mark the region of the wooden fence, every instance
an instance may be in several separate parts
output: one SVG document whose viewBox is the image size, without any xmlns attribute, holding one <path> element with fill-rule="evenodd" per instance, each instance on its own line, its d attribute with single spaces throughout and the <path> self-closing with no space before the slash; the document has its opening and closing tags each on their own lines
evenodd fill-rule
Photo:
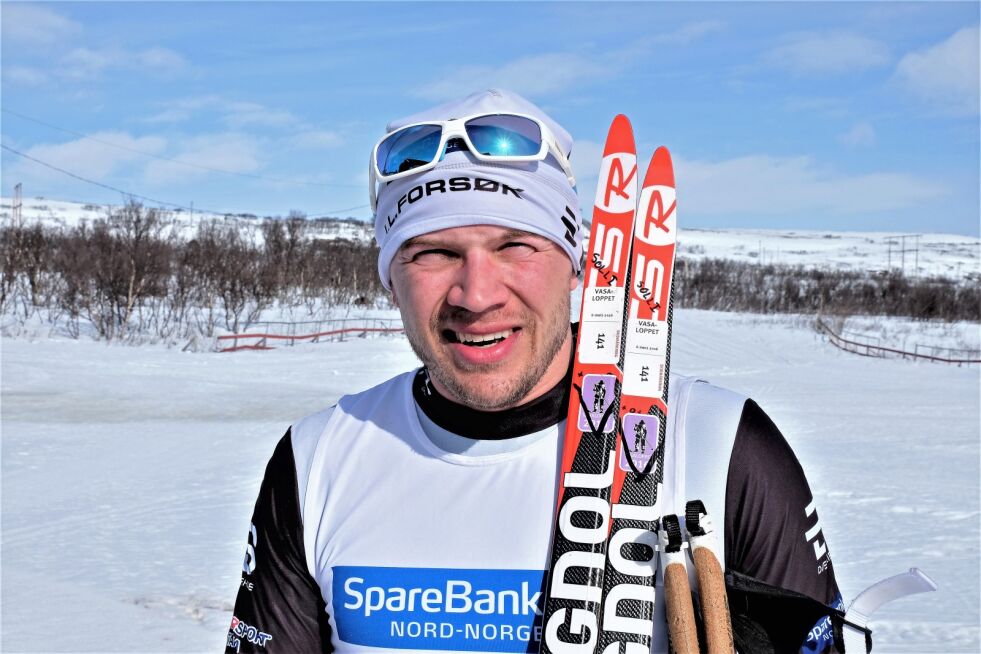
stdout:
<svg viewBox="0 0 981 654">
<path fill-rule="evenodd" d="M 313 343 L 335 341 L 342 341 L 351 336 L 363 338 L 373 335 L 405 333 L 400 319 L 338 319 L 337 320 L 302 322 L 267 322 L 255 323 L 251 328 L 255 331 L 218 336 L 216 349 L 220 352 L 230 352 L 244 350 L 265 350 L 274 349 L 273 343 L 290 346 L 300 343 Z"/>
<path fill-rule="evenodd" d="M 845 338 L 840 334 L 836 333 L 823 319 L 817 318 L 817 329 L 826 335 L 831 343 L 842 350 L 865 356 L 882 358 L 889 357 L 917 360 L 924 360 L 961 365 L 981 364 L 981 352 L 974 350 L 960 350 L 931 346 L 916 345 L 913 352 L 883 346 L 878 344 L 878 339 L 855 340 L 857 337 Z"/>
</svg>

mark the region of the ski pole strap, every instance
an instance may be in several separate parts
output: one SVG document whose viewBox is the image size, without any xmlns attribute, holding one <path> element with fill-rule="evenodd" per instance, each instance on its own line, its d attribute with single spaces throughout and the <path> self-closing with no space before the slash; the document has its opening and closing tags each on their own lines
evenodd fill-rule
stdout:
<svg viewBox="0 0 981 654">
<path fill-rule="evenodd" d="M 868 621 L 874 612 L 883 605 L 896 599 L 913 594 L 935 591 L 938 587 L 933 580 L 917 568 L 912 568 L 907 572 L 895 575 L 879 581 L 862 591 L 850 604 L 842 621 L 842 633 L 846 654 L 871 653 L 871 633 L 867 626 Z"/>
<path fill-rule="evenodd" d="M 686 516 L 686 528 L 691 536 L 702 536 L 706 534 L 705 529 L 701 526 L 700 521 L 702 516 L 707 514 L 704 504 L 701 500 L 695 500 L 687 501 L 685 514 Z"/>
<path fill-rule="evenodd" d="M 676 553 L 682 550 L 683 539 L 679 520 L 677 515 L 669 514 L 662 517 L 662 530 L 666 533 L 667 537 L 664 547 L 664 553 Z"/>
</svg>

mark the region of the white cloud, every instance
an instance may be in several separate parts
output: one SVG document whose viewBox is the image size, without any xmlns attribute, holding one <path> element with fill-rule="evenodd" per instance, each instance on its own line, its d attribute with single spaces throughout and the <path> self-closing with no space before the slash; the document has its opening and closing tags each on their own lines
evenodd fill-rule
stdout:
<svg viewBox="0 0 981 654">
<path fill-rule="evenodd" d="M 2 67 L 2 74 L 5 82 L 27 86 L 38 86 L 42 85 L 48 80 L 48 76 L 46 72 L 40 69 L 26 66 L 13 65 Z"/>
<path fill-rule="evenodd" d="M 950 192 L 945 186 L 913 174 L 898 172 L 877 172 L 849 176 L 819 167 L 810 157 L 777 157 L 765 155 L 751 155 L 717 162 L 675 159 L 679 189 L 679 198 L 683 197 L 686 210 L 703 215 L 751 214 L 776 215 L 783 214 L 826 213 L 851 215 L 902 209 L 926 203 Z"/>
<path fill-rule="evenodd" d="M 960 114 L 977 114 L 979 110 L 979 27 L 964 27 L 941 43 L 905 55 L 897 66 L 896 75 L 906 88 L 924 100 L 944 110 Z"/>
<path fill-rule="evenodd" d="M 801 75 L 849 73 L 884 66 L 890 62 L 890 54 L 886 45 L 881 42 L 859 35 L 846 32 L 836 31 L 820 33 L 812 32 L 791 34 L 784 37 L 779 45 L 770 50 L 763 58 L 771 65 Z"/>
<path fill-rule="evenodd" d="M 31 147 L 25 153 L 43 162 L 96 181 L 101 181 L 121 168 L 145 159 L 145 155 L 111 146 L 88 139 L 79 139 L 59 144 L 44 144 Z M 166 148 L 166 141 L 158 137 L 135 137 L 123 132 L 107 131 L 91 134 L 92 138 L 133 149 L 158 154 Z M 15 169 L 13 175 L 26 177 L 37 180 L 63 179 L 63 174 L 23 159 Z"/>
<path fill-rule="evenodd" d="M 174 123 L 188 121 L 194 113 L 202 109 L 215 106 L 222 107 L 228 104 L 221 96 L 212 95 L 196 96 L 167 101 L 163 111 L 141 119 L 141 122 L 150 123 Z"/>
<path fill-rule="evenodd" d="M 678 29 L 668 30 L 664 31 L 651 38 L 651 43 L 666 44 L 684 45 L 700 39 L 710 34 L 721 31 L 725 28 L 725 23 L 717 20 L 711 20 L 685 24 Z"/>
<path fill-rule="evenodd" d="M 342 137 L 336 132 L 328 130 L 311 129 L 300 132 L 294 135 L 287 140 L 294 149 L 311 150 L 325 149 L 335 147 L 343 142 Z"/>
<path fill-rule="evenodd" d="M 837 137 L 841 143 L 851 146 L 872 146 L 876 141 L 876 133 L 874 127 L 868 122 L 863 121 L 855 124 L 846 132 Z"/>
<path fill-rule="evenodd" d="M 248 102 L 233 102 L 222 105 L 222 109 L 227 113 L 222 119 L 229 127 L 238 128 L 249 126 L 283 127 L 297 123 L 297 118 L 287 111 L 283 110 L 275 110 L 258 103 Z"/>
<path fill-rule="evenodd" d="M 185 59 L 178 53 L 170 49 L 158 46 L 149 48 L 136 53 L 136 59 L 142 67 L 160 70 L 177 70 L 183 68 L 186 64 Z"/>
<path fill-rule="evenodd" d="M 210 168 L 239 173 L 252 173 L 258 170 L 260 166 L 258 154 L 260 150 L 258 143 L 250 137 L 236 133 L 221 133 L 194 137 L 177 145 L 169 157 L 178 161 L 171 161 L 154 160 L 149 162 L 144 172 L 146 183 L 158 186 L 195 180 L 211 174 L 206 168 Z M 177 162 L 191 162 L 204 168 L 197 168 Z"/>
<path fill-rule="evenodd" d="M 187 109 L 171 108 L 143 118 L 139 119 L 140 122 L 152 124 L 169 123 L 175 123 L 187 121 L 191 118 L 191 111 Z"/>
<path fill-rule="evenodd" d="M 497 67 L 487 66 L 464 66 L 441 76 L 439 80 L 418 87 L 412 95 L 431 101 L 446 101 L 478 90 L 496 87 L 504 88 L 522 95 L 538 97 L 566 90 L 580 84 L 586 79 L 602 75 L 609 68 L 592 59 L 578 54 L 561 52 L 528 56 L 511 61 Z"/>
<path fill-rule="evenodd" d="M 145 123 L 174 123 L 186 121 L 204 111 L 208 111 L 226 126 L 234 130 L 250 126 L 277 127 L 297 127 L 301 122 L 297 117 L 287 110 L 271 108 L 256 102 L 230 100 L 214 94 L 184 98 L 167 102 L 163 111 L 142 119 Z"/>
<path fill-rule="evenodd" d="M 6 46 L 39 50 L 55 44 L 62 43 L 81 31 L 81 25 L 50 9 L 36 4 L 30 4 L 3 2 L 0 6 L 0 16 L 2 16 L 2 38 Z"/>
<path fill-rule="evenodd" d="M 686 45 L 726 28 L 725 22 L 714 20 L 689 23 L 625 45 L 615 49 L 591 54 L 571 51 L 549 52 L 521 57 L 496 66 L 484 65 L 466 65 L 446 72 L 432 82 L 415 87 L 411 92 L 413 96 L 434 102 L 451 100 L 469 93 L 496 87 L 507 89 L 530 98 L 538 98 L 580 88 L 586 82 L 606 75 L 619 77 L 626 73 L 630 67 L 648 58 L 656 46 L 677 46 Z"/>
<path fill-rule="evenodd" d="M 783 105 L 786 110 L 797 113 L 816 114 L 832 118 L 842 118 L 852 112 L 852 102 L 845 98 L 823 97 L 790 97 L 785 100 Z"/>
<path fill-rule="evenodd" d="M 89 48 L 81 47 L 70 51 L 61 58 L 59 72 L 65 76 L 74 79 L 86 79 L 99 74 L 115 62 L 125 60 L 125 56 L 118 51 L 114 55 L 107 51 L 97 51 Z"/>
<path fill-rule="evenodd" d="M 61 57 L 57 71 L 63 77 L 74 80 L 87 80 L 95 77 L 110 69 L 123 69 L 149 71 L 160 73 L 170 73 L 179 71 L 186 66 L 186 62 L 177 52 L 161 47 L 154 47 L 142 50 L 127 50 L 118 48 L 95 49 L 84 47 L 79 47 L 71 50 Z"/>
</svg>

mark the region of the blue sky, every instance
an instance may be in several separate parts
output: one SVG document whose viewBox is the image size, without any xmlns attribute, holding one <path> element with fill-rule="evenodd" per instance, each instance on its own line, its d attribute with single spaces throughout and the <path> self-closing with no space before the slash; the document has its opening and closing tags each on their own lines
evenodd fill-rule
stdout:
<svg viewBox="0 0 981 654">
<path fill-rule="evenodd" d="M 643 160 L 661 143 L 675 155 L 680 215 L 686 226 L 979 234 L 979 2 L 469 3 L 271 3 L 2 3 L 2 144 L 39 161 L 104 185 L 154 199 L 201 209 L 283 215 L 290 211 L 367 218 L 367 158 L 387 121 L 472 91 L 496 86 L 520 92 L 554 116 L 577 139 L 572 156 L 583 206 L 591 207 L 603 138 L 611 118 L 620 111 L 631 117 Z M 121 194 L 77 179 L 4 150 L 2 154 L 2 195 L 22 181 L 25 196 L 119 203 Z"/>
</svg>

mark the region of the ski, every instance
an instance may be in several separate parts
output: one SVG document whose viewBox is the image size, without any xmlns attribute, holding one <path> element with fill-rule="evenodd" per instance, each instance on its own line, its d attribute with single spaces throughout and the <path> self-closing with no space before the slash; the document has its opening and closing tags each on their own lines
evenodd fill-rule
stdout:
<svg viewBox="0 0 981 654">
<path fill-rule="evenodd" d="M 608 132 L 593 211 L 593 218 L 585 265 L 579 330 L 573 365 L 573 386 L 570 398 L 557 497 L 556 514 L 543 614 L 541 652 L 594 652 L 600 636 L 599 624 L 614 478 L 617 469 L 619 397 L 623 373 L 626 287 L 637 196 L 636 150 L 631 125 L 626 117 L 618 114 Z"/>
<path fill-rule="evenodd" d="M 603 580 L 600 638 L 596 652 L 649 652 L 654 634 L 656 580 L 658 567 L 658 491 L 663 475 L 664 447 L 667 424 L 672 307 L 672 282 L 677 234 L 676 199 L 673 167 L 669 151 L 662 146 L 654 152 L 644 178 L 632 238 L 622 392 L 618 420 L 620 433 L 612 498 L 609 542 Z"/>
</svg>

